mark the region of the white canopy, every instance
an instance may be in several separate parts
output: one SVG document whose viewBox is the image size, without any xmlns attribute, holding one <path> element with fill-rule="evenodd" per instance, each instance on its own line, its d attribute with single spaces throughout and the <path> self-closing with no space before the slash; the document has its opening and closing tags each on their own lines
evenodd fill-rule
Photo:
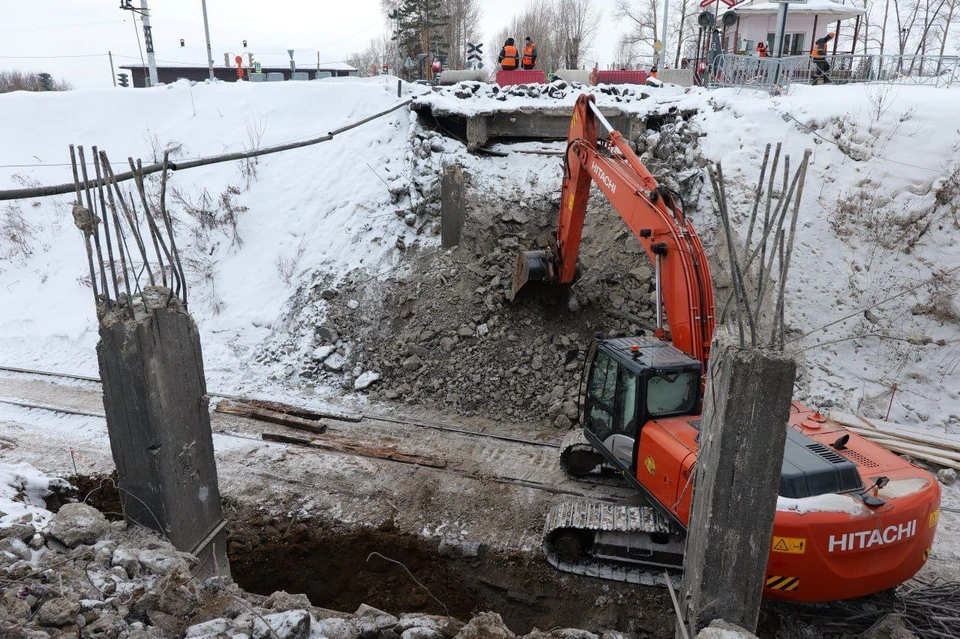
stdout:
<svg viewBox="0 0 960 639">
<path fill-rule="evenodd" d="M 828 0 L 810 0 L 805 3 L 791 2 L 789 8 L 789 15 L 818 15 L 826 17 L 831 22 L 853 18 L 865 14 L 865 9 Z M 733 8 L 742 16 L 776 14 L 780 7 L 780 3 L 772 2 L 759 2 L 755 0 L 747 0 Z"/>
</svg>

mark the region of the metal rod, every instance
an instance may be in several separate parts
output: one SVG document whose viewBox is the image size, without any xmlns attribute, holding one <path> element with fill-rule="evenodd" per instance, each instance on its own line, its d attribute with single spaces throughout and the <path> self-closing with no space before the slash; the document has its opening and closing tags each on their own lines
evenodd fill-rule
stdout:
<svg viewBox="0 0 960 639">
<path fill-rule="evenodd" d="M 163 159 L 163 165 L 164 169 L 162 173 L 160 202 L 161 210 L 170 240 L 171 250 L 175 259 L 176 265 L 179 272 L 179 278 L 182 289 L 182 299 L 185 306 L 187 305 L 187 283 L 177 247 L 173 230 L 172 219 L 166 208 L 166 188 L 168 176 L 167 170 L 168 158 L 169 153 L 165 151 Z"/>
<path fill-rule="evenodd" d="M 805 149 L 804 156 L 798 171 L 799 175 L 799 181 L 792 216 L 790 230 L 787 242 L 785 260 L 783 270 L 780 276 L 780 280 L 779 293 L 777 303 L 777 315 L 781 317 L 784 313 L 784 299 L 786 282 L 790 265 L 794 243 L 800 203 L 810 156 L 812 152 L 810 149 Z M 773 335 L 771 341 L 773 343 Z"/>
<path fill-rule="evenodd" d="M 655 288 L 656 310 L 656 325 L 657 329 L 663 329 L 663 310 L 662 299 L 661 276 L 661 264 L 662 256 L 657 252 L 655 262 Z"/>
<path fill-rule="evenodd" d="M 97 288 L 96 276 L 93 259 L 93 253 L 91 248 L 89 228 L 86 229 L 82 219 L 78 219 L 76 208 L 82 209 L 81 190 L 79 176 L 77 166 L 77 160 L 74 145 L 69 145 L 72 169 L 75 181 L 76 191 L 76 201 L 74 207 L 74 220 L 83 235 L 85 247 L 88 259 L 88 265 L 90 274 L 92 291 L 94 295 L 95 307 L 99 302 L 99 294 Z M 88 214 L 92 215 L 92 211 Z"/>
<path fill-rule="evenodd" d="M 132 157 L 128 157 L 128 161 L 135 176 L 135 183 L 139 192 L 144 209 L 145 216 L 153 245 L 157 256 L 161 278 L 162 286 L 167 287 L 168 285 L 163 258 L 158 241 L 159 234 L 151 213 L 145 191 L 144 178 L 142 174 L 142 165 L 135 164 Z"/>
<path fill-rule="evenodd" d="M 606 118 L 601 112 L 595 103 L 591 101 L 586 102 L 590 108 L 608 134 L 613 132 L 615 130 Z"/>
<path fill-rule="evenodd" d="M 117 238 L 117 242 L 121 263 L 121 267 L 127 298 L 126 302 L 130 309 L 132 315 L 133 299 L 129 279 L 122 226 L 118 214 L 113 192 L 111 188 L 111 174 L 106 169 L 110 166 L 105 152 L 100 151 L 100 160 L 103 170 L 104 179 L 106 183 L 107 194 L 114 222 L 114 227 Z M 115 181 L 112 186 L 116 186 Z"/>
<path fill-rule="evenodd" d="M 108 160 L 104 164 L 104 169 L 107 173 L 116 192 L 119 202 L 133 234 L 142 258 L 151 285 L 155 287 L 155 279 L 149 265 L 147 254 L 138 228 L 138 224 L 135 217 L 128 208 L 114 176 L 112 168 Z M 101 156 L 106 158 L 106 153 L 101 150 Z M 137 283 L 139 287 L 139 278 L 137 278 Z"/>
<path fill-rule="evenodd" d="M 82 144 L 77 148 L 84 185 L 86 197 L 87 205 L 91 215 L 93 226 L 93 235 L 94 243 L 100 270 L 102 292 L 109 297 L 109 291 L 106 276 L 106 272 L 98 230 L 99 220 L 96 214 L 96 210 L 91 193 L 92 191 L 88 177 L 86 161 Z"/>
<path fill-rule="evenodd" d="M 98 150 L 96 146 L 92 146 L 92 158 L 97 179 L 97 189 L 101 212 L 101 219 L 104 226 L 104 232 L 108 258 L 110 265 L 112 279 L 114 287 L 114 301 L 119 300 L 119 285 L 113 253 L 109 218 L 103 188 L 104 183 L 100 166 Z M 109 299 L 109 292 L 105 290 L 105 294 Z"/>
</svg>

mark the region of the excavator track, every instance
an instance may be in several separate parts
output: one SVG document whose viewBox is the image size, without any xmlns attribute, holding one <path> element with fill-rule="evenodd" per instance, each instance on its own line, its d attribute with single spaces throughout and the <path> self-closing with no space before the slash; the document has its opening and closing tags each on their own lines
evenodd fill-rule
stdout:
<svg viewBox="0 0 960 639">
<path fill-rule="evenodd" d="M 651 586 L 667 586 L 664 570 L 669 571 L 672 585 L 679 588 L 684 540 L 684 533 L 652 507 L 610 504 L 584 500 L 574 500 L 557 504 L 547 515 L 543 539 L 543 545 L 547 561 L 557 569 L 575 574 Z M 650 550 L 658 548 L 664 551 Z"/>
<path fill-rule="evenodd" d="M 624 487 L 628 485 L 619 471 L 611 467 L 589 441 L 581 428 L 577 428 L 565 436 L 561 442 L 559 455 L 560 467 L 567 476 L 576 481 L 589 484 L 616 487 Z"/>
</svg>

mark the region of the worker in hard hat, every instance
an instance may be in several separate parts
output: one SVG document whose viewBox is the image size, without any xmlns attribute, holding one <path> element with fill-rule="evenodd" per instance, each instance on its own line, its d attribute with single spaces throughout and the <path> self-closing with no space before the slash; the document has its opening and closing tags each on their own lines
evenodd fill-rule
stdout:
<svg viewBox="0 0 960 639">
<path fill-rule="evenodd" d="M 811 84 L 823 84 L 831 82 L 829 75 L 831 67 L 826 58 L 828 43 L 835 38 L 835 32 L 831 32 L 816 41 L 812 51 L 811 56 L 816 68 L 811 78 Z"/>
</svg>

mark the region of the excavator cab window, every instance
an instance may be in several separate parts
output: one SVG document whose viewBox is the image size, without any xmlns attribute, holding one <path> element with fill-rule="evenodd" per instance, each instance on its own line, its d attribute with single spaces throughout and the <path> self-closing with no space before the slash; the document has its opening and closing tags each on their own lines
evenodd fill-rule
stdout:
<svg viewBox="0 0 960 639">
<path fill-rule="evenodd" d="M 647 384 L 646 404 L 647 410 L 651 417 L 658 417 L 670 415 L 692 413 L 697 397 L 697 386 L 700 380 L 699 371 L 680 371 L 668 373 L 657 372 L 650 378 Z"/>
<path fill-rule="evenodd" d="M 589 430 L 600 439 L 611 453 L 629 467 L 632 463 L 634 445 L 638 429 L 638 417 L 641 411 L 638 400 L 638 393 L 640 386 L 638 375 L 599 349 L 590 368 L 585 405 L 586 425 Z"/>
</svg>

